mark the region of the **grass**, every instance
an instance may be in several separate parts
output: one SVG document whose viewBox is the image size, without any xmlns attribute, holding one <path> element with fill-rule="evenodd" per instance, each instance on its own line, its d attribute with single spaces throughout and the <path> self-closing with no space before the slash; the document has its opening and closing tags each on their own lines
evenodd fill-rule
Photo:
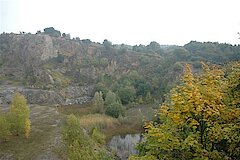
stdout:
<svg viewBox="0 0 240 160">
<path fill-rule="evenodd" d="M 95 113 L 95 109 L 93 108 L 91 103 L 84 103 L 86 104 L 77 105 L 61 106 L 60 106 L 57 108 L 59 112 L 61 112 L 63 114 L 68 115 L 73 114 L 77 116 L 81 116 L 89 114 L 91 114 Z"/>
<path fill-rule="evenodd" d="M 147 121 L 152 119 L 154 114 L 154 110 L 152 109 L 150 105 L 144 105 L 133 107 L 127 110 L 126 111 L 125 117 L 120 117 L 117 119 L 110 117 L 106 115 L 98 114 L 95 113 L 95 109 L 92 107 L 91 103 L 85 103 L 87 104 L 78 105 L 64 106 L 58 107 L 58 110 L 62 113 L 67 115 L 72 114 L 73 114 L 80 117 L 79 118 L 81 125 L 82 126 L 90 132 L 91 128 L 96 126 L 100 128 L 106 136 L 108 141 L 112 136 L 116 135 L 120 135 L 139 133 L 143 132 L 143 128 L 142 128 L 144 121 Z"/>
<path fill-rule="evenodd" d="M 79 117 L 79 121 L 84 128 L 89 131 L 96 126 L 100 128 L 102 132 L 106 135 L 106 140 L 108 141 L 115 135 L 122 135 L 134 133 L 139 133 L 143 132 L 142 123 L 143 125 L 143 119 L 148 120 L 152 118 L 154 114 L 154 110 L 149 106 L 137 106 L 126 110 L 126 116 L 118 118 L 118 119 L 110 117 L 106 115 L 98 114 L 95 113 L 95 109 L 92 107 L 91 103 L 85 103 L 87 104 L 78 105 L 54 107 L 44 106 L 34 106 L 30 107 L 31 117 L 31 129 L 30 136 L 28 139 L 21 137 L 17 137 L 11 136 L 8 142 L 4 142 L 0 144 L 0 159 L 55 159 L 51 157 L 64 157 L 64 153 L 62 156 L 61 154 L 64 150 L 60 149 L 62 140 L 61 137 L 61 129 L 63 125 L 63 119 L 67 116 L 65 115 L 74 114 Z M 57 152 L 61 152 L 60 154 Z"/>
<path fill-rule="evenodd" d="M 94 127 L 96 127 L 100 128 L 105 135 L 107 141 L 111 139 L 114 135 L 121 135 L 139 133 L 143 132 L 142 124 L 141 120 L 139 124 L 139 122 L 133 121 L 130 123 L 129 121 L 125 121 L 123 122 L 122 120 L 111 117 L 106 115 L 100 114 L 87 114 L 89 115 L 85 115 L 79 118 L 80 124 L 82 127 L 89 131 Z"/>
<path fill-rule="evenodd" d="M 68 77 L 65 76 L 59 72 L 53 71 L 52 70 L 49 74 L 53 77 L 53 79 L 55 82 L 56 83 L 62 86 L 67 86 L 68 85 L 70 81 Z"/>
<path fill-rule="evenodd" d="M 100 114 L 88 114 L 90 115 L 85 115 L 79 118 L 80 124 L 83 127 L 88 130 L 89 130 L 93 127 L 96 127 L 94 126 L 101 128 L 99 129 L 107 130 L 111 129 L 120 125 L 120 124 L 117 119 L 111 117 L 106 115 Z"/>
<path fill-rule="evenodd" d="M 29 138 L 27 139 L 21 136 L 11 136 L 7 142 L 1 143 L 0 148 L 0 159 L 14 159 L 24 160 L 27 159 L 35 159 L 40 158 L 38 157 L 42 155 L 46 156 L 46 152 L 50 157 L 54 157 L 58 156 L 54 153 L 54 149 L 56 148 L 55 140 L 61 136 L 61 130 L 59 126 L 62 119 L 62 117 L 56 112 L 55 108 L 51 107 L 41 106 L 35 106 L 30 108 L 31 114 L 31 130 Z"/>
<path fill-rule="evenodd" d="M 154 119 L 154 116 L 156 112 L 156 110 L 151 107 L 153 106 L 149 104 L 147 105 L 140 105 L 135 107 L 129 108 L 126 112 L 126 116 L 130 122 L 138 122 L 143 124 L 144 121 L 150 121 Z"/>
</svg>

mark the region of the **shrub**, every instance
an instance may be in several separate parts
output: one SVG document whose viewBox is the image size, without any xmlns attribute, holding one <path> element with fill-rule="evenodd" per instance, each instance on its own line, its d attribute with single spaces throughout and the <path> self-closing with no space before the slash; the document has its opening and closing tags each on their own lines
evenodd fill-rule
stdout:
<svg viewBox="0 0 240 160">
<path fill-rule="evenodd" d="M 27 104 L 27 102 L 24 96 L 17 92 L 16 92 L 13 97 L 12 102 L 10 108 L 9 116 L 10 128 L 11 133 L 18 136 L 22 134 L 23 134 L 27 137 L 29 136 L 30 128 L 30 118 L 29 120 L 30 114 L 30 110 Z"/>
<path fill-rule="evenodd" d="M 4 140 L 5 141 L 8 137 L 10 134 L 9 128 L 10 128 L 9 124 L 6 119 L 6 117 L 2 114 L 0 112 L 0 140 Z"/>
<path fill-rule="evenodd" d="M 119 96 L 121 100 L 122 104 L 127 104 L 134 101 L 134 100 L 136 96 L 136 91 L 134 87 L 132 86 L 127 86 L 125 87 L 120 89 L 118 95 L 119 93 Z"/>
<path fill-rule="evenodd" d="M 94 127 L 91 132 L 91 136 L 94 141 L 100 144 L 105 144 L 106 140 L 106 136 L 97 128 L 99 127 Z"/>
<path fill-rule="evenodd" d="M 105 112 L 106 114 L 115 118 L 118 118 L 119 116 L 124 114 L 123 108 L 121 104 L 116 102 L 117 103 L 114 103 L 107 107 Z"/>
</svg>

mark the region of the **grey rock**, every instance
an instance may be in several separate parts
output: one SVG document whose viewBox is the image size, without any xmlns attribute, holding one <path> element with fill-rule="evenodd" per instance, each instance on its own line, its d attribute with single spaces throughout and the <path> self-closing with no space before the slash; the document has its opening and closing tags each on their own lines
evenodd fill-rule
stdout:
<svg viewBox="0 0 240 160">
<path fill-rule="evenodd" d="M 27 100 L 28 104 L 50 105 L 65 105 L 78 104 L 82 104 L 87 102 L 91 100 L 91 94 L 93 90 L 93 86 L 71 86 L 64 88 L 60 90 L 51 90 L 35 89 L 31 89 L 15 86 L 0 86 L 0 104 L 10 104 L 12 99 L 12 95 L 13 95 L 15 91 L 17 91 L 24 95 Z"/>
</svg>

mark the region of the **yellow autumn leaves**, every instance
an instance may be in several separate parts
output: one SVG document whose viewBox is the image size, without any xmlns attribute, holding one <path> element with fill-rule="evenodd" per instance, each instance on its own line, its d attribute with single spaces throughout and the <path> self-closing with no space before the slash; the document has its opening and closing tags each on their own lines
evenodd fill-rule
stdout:
<svg viewBox="0 0 240 160">
<path fill-rule="evenodd" d="M 240 111 L 239 107 L 240 85 L 240 62 L 233 62 L 223 69 L 217 66 L 209 66 L 203 63 L 202 66 L 203 69 L 201 74 L 197 75 L 193 74 L 190 65 L 186 65 L 181 84 L 171 90 L 169 97 L 169 102 L 161 106 L 159 112 L 159 116 L 160 122 L 156 123 L 153 122 L 146 125 L 145 143 L 143 142 L 140 155 L 149 155 L 153 156 L 157 159 L 217 159 L 226 158 L 235 159 L 240 156 L 240 132 Z"/>
<path fill-rule="evenodd" d="M 30 110 L 27 104 L 27 102 L 24 96 L 17 92 L 13 95 L 12 101 L 10 106 L 10 110 L 6 115 L 0 114 L 0 124 L 1 122 L 0 131 L 0 140 L 5 140 L 11 135 L 20 136 L 18 135 L 23 135 L 27 138 L 29 137 L 30 133 L 31 126 L 30 119 Z"/>
</svg>

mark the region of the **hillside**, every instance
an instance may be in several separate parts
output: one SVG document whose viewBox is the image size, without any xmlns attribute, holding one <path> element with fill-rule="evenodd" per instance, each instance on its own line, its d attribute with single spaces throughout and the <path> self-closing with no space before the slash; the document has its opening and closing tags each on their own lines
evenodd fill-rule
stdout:
<svg viewBox="0 0 240 160">
<path fill-rule="evenodd" d="M 240 60 L 240 46 L 208 42 L 204 43 L 193 41 L 183 46 L 167 45 L 161 45 L 153 41 L 148 46 L 140 45 L 131 46 L 124 44 L 116 45 L 106 39 L 102 44 L 93 42 L 88 39 L 70 38 L 69 34 L 63 34 L 51 27 L 35 34 L 28 33 L 12 34 L 4 33 L 0 35 L 0 138 L 0 159 L 84 159 L 88 160 L 126 159 L 134 153 L 138 153 L 133 146 L 141 140 L 140 135 L 145 129 L 143 125 L 153 122 L 162 124 L 162 117 L 156 117 L 156 111 L 161 103 L 171 101 L 169 90 L 181 84 L 182 71 L 191 70 L 194 76 L 201 75 L 203 62 L 207 65 L 216 64 L 219 69 L 223 68 L 226 77 L 230 77 L 229 90 L 233 93 L 226 102 L 237 100 L 239 93 L 235 94 L 235 88 L 239 86 L 237 80 L 239 73 L 231 70 L 237 70 L 237 64 L 235 68 L 230 65 L 223 66 L 228 62 Z M 17 114 L 12 114 L 14 105 L 18 108 L 25 105 L 26 114 L 29 106 L 29 123 L 24 123 L 24 128 L 28 129 L 28 136 L 14 134 L 14 125 L 20 120 L 14 121 L 13 115 L 17 117 L 22 114 L 22 108 Z M 24 100 L 13 102 L 12 95 L 17 91 L 21 93 L 15 93 Z M 231 78 L 230 73 L 234 73 L 235 78 Z M 219 86 L 223 90 L 227 85 Z M 205 82 L 197 84 L 205 86 Z M 112 140 L 116 138 L 111 146 Z M 203 91 L 202 95 L 208 92 Z M 213 96 L 218 95 L 213 92 Z"/>
<path fill-rule="evenodd" d="M 204 61 L 217 64 L 223 64 L 229 60 L 240 60 L 240 46 L 234 46 L 227 44 L 223 44 L 208 42 L 204 43 L 192 41 L 184 46 L 162 46 L 155 42 L 151 42 L 148 46 L 141 45 L 137 46 L 121 45 L 114 45 L 106 39 L 102 44 L 76 38 L 71 39 L 67 36 L 56 35 L 45 32 L 36 34 L 8 34 L 4 33 L 0 35 L 0 103 L 5 104 L 10 102 L 11 95 L 15 90 L 19 90 L 27 99 L 29 103 L 36 104 L 74 104 L 83 103 L 89 101 L 93 95 L 95 90 L 100 90 L 106 94 L 106 90 L 111 90 L 119 94 L 121 86 L 131 86 L 135 89 L 134 101 L 146 97 L 148 92 L 156 99 L 163 101 L 164 95 L 175 83 L 182 72 L 185 63 L 191 63 L 195 72 L 201 69 L 200 61 Z"/>
</svg>

